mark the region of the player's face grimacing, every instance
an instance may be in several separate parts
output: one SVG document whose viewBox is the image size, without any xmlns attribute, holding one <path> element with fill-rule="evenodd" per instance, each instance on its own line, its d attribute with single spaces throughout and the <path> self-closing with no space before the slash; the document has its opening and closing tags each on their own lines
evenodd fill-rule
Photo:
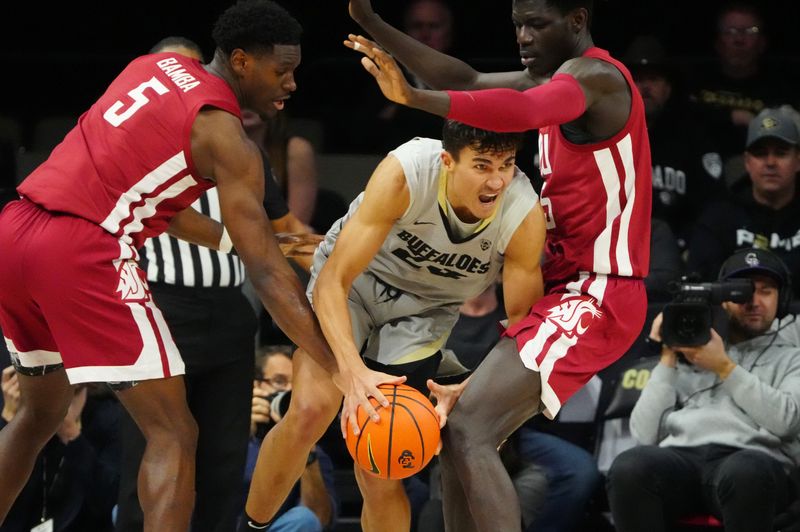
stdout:
<svg viewBox="0 0 800 532">
<path fill-rule="evenodd" d="M 255 62 L 252 76 L 241 80 L 243 88 L 249 96 L 247 106 L 263 117 L 268 118 L 274 116 L 284 108 L 285 102 L 297 88 L 294 76 L 294 72 L 301 62 L 301 47 L 297 45 L 275 45 L 271 53 L 253 55 Z"/>
<path fill-rule="evenodd" d="M 514 151 L 496 153 L 488 152 L 480 152 L 471 147 L 466 147 L 461 150 L 457 159 L 448 152 L 443 152 L 443 161 L 449 174 L 447 186 L 447 198 L 455 213 L 463 222 L 472 223 L 488 218 L 494 213 L 501 196 L 513 178 L 515 168 L 514 164 L 516 155 Z"/>
</svg>

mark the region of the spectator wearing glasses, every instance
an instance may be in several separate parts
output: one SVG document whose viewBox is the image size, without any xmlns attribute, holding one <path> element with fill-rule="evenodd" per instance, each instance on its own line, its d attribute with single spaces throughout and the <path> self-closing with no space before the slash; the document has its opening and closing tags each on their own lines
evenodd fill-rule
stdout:
<svg viewBox="0 0 800 532">
<path fill-rule="evenodd" d="M 764 107 L 788 103 L 792 101 L 782 74 L 770 69 L 764 61 L 764 55 L 768 44 L 765 20 L 755 4 L 739 0 L 725 4 L 718 13 L 716 20 L 714 44 L 716 64 L 711 68 L 703 64 L 690 78 L 696 82 L 690 91 L 689 96 L 701 118 L 711 124 L 713 136 L 719 140 L 723 158 L 726 162 L 726 177 L 730 183 L 745 174 L 741 164 L 740 149 L 744 143 L 748 124 Z"/>
<path fill-rule="evenodd" d="M 261 347 L 256 355 L 256 377 L 254 381 L 251 415 L 251 433 L 245 477 L 245 494 L 251 480 L 262 440 L 287 411 L 291 394 L 293 369 L 292 362 L 292 347 L 287 344 Z M 315 446 L 308 458 L 305 470 L 277 514 L 270 530 L 286 532 L 314 532 L 333 527 L 336 511 L 336 503 L 332 461 L 320 446 Z"/>
</svg>

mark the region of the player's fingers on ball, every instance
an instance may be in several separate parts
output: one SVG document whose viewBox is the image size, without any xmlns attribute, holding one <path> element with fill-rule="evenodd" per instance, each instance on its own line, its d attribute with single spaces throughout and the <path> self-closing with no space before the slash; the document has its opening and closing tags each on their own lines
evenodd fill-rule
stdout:
<svg viewBox="0 0 800 532">
<path fill-rule="evenodd" d="M 349 425 L 351 430 L 354 435 L 359 435 L 360 431 L 357 418 L 355 414 L 351 414 L 349 417 L 348 422 Z"/>
<path fill-rule="evenodd" d="M 369 394 L 376 399 L 381 406 L 385 407 L 389 407 L 389 401 L 380 390 L 378 387 L 374 387 Z M 369 406 L 369 408 L 374 410 L 370 402 L 366 401 Z"/>
<path fill-rule="evenodd" d="M 376 423 L 380 418 L 380 417 L 377 411 L 370 401 L 369 401 L 367 396 L 363 396 L 360 402 L 360 405 L 363 409 L 367 416 L 371 418 Z M 368 394 L 374 397 L 380 402 L 380 400 L 376 394 Z M 385 400 L 385 398 L 382 399 Z"/>
</svg>

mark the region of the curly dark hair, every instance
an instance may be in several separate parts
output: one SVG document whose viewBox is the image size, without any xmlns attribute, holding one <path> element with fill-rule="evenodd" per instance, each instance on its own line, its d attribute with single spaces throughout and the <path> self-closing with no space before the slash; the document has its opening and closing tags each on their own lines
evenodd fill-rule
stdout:
<svg viewBox="0 0 800 532">
<path fill-rule="evenodd" d="M 591 22 L 593 15 L 593 0 L 546 0 L 546 3 L 550 6 L 556 9 L 563 15 L 565 15 L 574 9 L 581 8 L 581 7 L 586 9 L 589 17 L 589 22 Z M 524 0 L 514 0 L 515 2 Z"/>
<path fill-rule="evenodd" d="M 218 48 L 226 54 L 230 54 L 234 49 L 239 48 L 252 52 L 271 52 L 274 45 L 299 45 L 302 34 L 302 26 L 283 7 L 269 0 L 242 0 L 225 10 L 218 19 L 213 29 L 212 36 Z"/>
<path fill-rule="evenodd" d="M 452 120 L 447 119 L 444 124 L 442 134 L 443 148 L 447 151 L 457 160 L 461 150 L 466 147 L 471 147 L 481 153 L 498 154 L 510 151 L 516 151 L 520 149 L 524 138 L 524 133 L 498 133 L 477 128 Z"/>
</svg>

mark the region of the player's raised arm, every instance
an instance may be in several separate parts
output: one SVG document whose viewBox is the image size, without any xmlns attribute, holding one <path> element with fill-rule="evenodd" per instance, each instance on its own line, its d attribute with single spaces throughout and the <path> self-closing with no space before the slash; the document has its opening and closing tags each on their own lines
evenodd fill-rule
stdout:
<svg viewBox="0 0 800 532">
<path fill-rule="evenodd" d="M 348 393 L 345 399 L 342 415 L 342 429 L 349 420 L 353 429 L 357 431 L 356 411 L 359 404 L 375 418 L 374 408 L 367 401 L 361 400 L 366 396 L 374 396 L 383 404 L 389 404 L 376 385 L 383 383 L 401 383 L 404 379 L 370 371 L 362 362 L 358 346 L 354 342 L 348 302 L 348 298 L 354 279 L 365 270 L 377 253 L 395 223 L 404 213 L 409 206 L 410 198 L 402 166 L 394 156 L 388 156 L 375 169 L 364 192 L 364 197 L 353 216 L 343 227 L 330 256 L 321 270 L 313 291 L 314 307 L 320 321 L 322 329 L 333 351 L 341 372 L 350 376 L 352 393 Z"/>
<path fill-rule="evenodd" d="M 265 307 L 290 339 L 313 356 L 315 360 L 332 373 L 336 371 L 336 364 L 307 300 L 299 280 L 281 253 L 263 207 L 264 185 L 263 165 L 258 149 L 246 136 L 237 117 L 226 112 L 214 110 L 199 113 L 193 126 L 192 147 L 196 165 L 203 174 L 213 176 L 217 183 L 222 217 L 234 246 L 245 265 L 252 283 Z"/>
<path fill-rule="evenodd" d="M 370 0 L 350 0 L 349 5 L 349 12 L 352 18 L 385 49 L 429 86 L 438 89 L 470 90 L 493 87 L 509 87 L 519 89 L 528 88 L 537 82 L 523 70 L 498 73 L 485 73 L 477 71 L 465 62 L 434 49 L 420 42 L 387 23 L 372 9 Z M 353 49 L 356 43 L 368 47 L 370 42 L 361 36 L 349 35 L 345 45 Z"/>
</svg>

